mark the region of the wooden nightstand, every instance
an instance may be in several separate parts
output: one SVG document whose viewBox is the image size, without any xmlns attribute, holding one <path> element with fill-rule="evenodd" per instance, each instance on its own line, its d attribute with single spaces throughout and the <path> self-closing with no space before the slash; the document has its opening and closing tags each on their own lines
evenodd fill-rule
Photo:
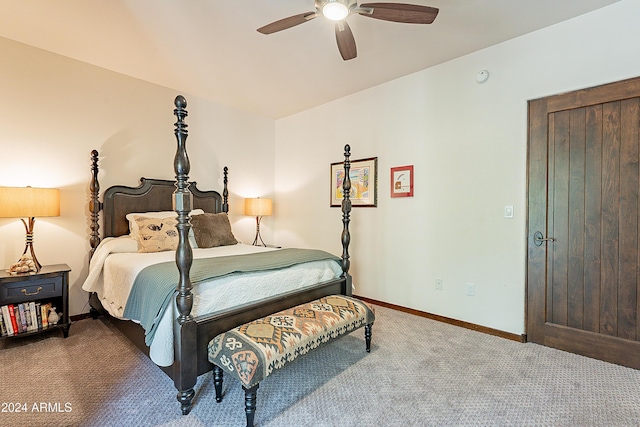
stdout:
<svg viewBox="0 0 640 427">
<path fill-rule="evenodd" d="M 41 318 L 34 329 L 32 321 L 25 320 L 28 325 L 32 325 L 28 331 L 16 334 L 12 336 L 26 336 L 57 328 L 62 328 L 65 339 L 68 335 L 70 326 L 68 310 L 68 292 L 70 267 L 64 263 L 56 265 L 43 266 L 38 273 L 12 275 L 4 271 L 0 271 L 0 307 L 11 305 L 21 313 L 25 311 L 24 307 L 29 305 L 29 314 L 33 311 L 36 316 L 29 318 L 38 320 L 38 310 Z M 54 325 L 42 326 L 42 312 L 39 307 L 49 304 L 56 308 L 56 312 L 61 313 L 58 323 Z M 6 314 L 3 318 L 6 324 Z M 3 315 L 6 310 L 2 309 Z M 7 338 L 6 334 L 2 338 Z M 22 304 L 22 310 L 19 309 Z"/>
</svg>

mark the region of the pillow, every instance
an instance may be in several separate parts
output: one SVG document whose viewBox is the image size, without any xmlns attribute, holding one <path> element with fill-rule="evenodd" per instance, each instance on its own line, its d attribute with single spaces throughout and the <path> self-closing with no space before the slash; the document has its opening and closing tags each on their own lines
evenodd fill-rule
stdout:
<svg viewBox="0 0 640 427">
<path fill-rule="evenodd" d="M 174 218 L 153 218 L 141 216 L 136 216 L 136 221 L 138 229 L 138 236 L 137 240 L 138 246 L 138 252 L 156 252 L 172 250 L 176 250 L 178 245 L 179 239 L 178 233 L 176 227 L 178 221 Z"/>
<path fill-rule="evenodd" d="M 143 216 L 149 218 L 176 218 L 178 214 L 174 211 L 158 211 L 156 212 L 134 213 L 130 213 L 126 215 L 126 218 L 129 222 L 129 228 L 130 234 L 132 238 L 137 239 L 138 237 L 138 226 L 136 222 L 136 217 Z M 190 216 L 202 214 L 205 212 L 201 209 L 195 209 L 190 212 Z"/>
<path fill-rule="evenodd" d="M 230 223 L 227 214 L 223 212 L 215 214 L 207 213 L 195 216 L 191 218 L 192 227 L 194 231 L 195 238 L 198 248 L 208 248 L 220 246 L 234 245 L 238 243 L 232 232 Z"/>
</svg>

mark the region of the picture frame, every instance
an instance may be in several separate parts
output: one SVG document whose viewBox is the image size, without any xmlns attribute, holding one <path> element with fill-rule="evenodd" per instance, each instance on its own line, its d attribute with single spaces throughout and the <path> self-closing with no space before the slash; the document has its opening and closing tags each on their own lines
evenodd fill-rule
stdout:
<svg viewBox="0 0 640 427">
<path fill-rule="evenodd" d="M 353 160 L 350 163 L 350 173 L 351 185 L 350 198 L 352 207 L 377 207 L 377 168 L 378 157 L 374 157 L 365 159 Z M 340 207 L 343 199 L 343 191 L 342 186 L 344 178 L 344 162 L 331 163 L 331 184 L 330 207 Z"/>
<path fill-rule="evenodd" d="M 413 164 L 408 166 L 392 167 L 390 175 L 390 190 L 392 198 L 405 197 L 414 197 L 414 168 Z"/>
</svg>

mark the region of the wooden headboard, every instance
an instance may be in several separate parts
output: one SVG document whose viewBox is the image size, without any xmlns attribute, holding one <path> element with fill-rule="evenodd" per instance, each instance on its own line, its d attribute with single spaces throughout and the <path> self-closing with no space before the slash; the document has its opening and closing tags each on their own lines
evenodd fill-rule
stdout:
<svg viewBox="0 0 640 427">
<path fill-rule="evenodd" d="M 139 187 L 113 186 L 105 191 L 103 200 L 104 232 L 104 237 L 117 237 L 129 233 L 129 225 L 125 215 L 134 212 L 145 212 L 170 211 L 174 209 L 172 205 L 172 194 L 176 190 L 175 181 L 141 178 Z M 198 189 L 195 182 L 191 182 L 189 189 L 193 196 L 193 208 L 212 213 L 227 212 L 223 208 L 223 198 L 217 191 L 202 191 Z"/>
<path fill-rule="evenodd" d="M 176 181 L 156 179 L 141 178 L 139 187 L 132 187 L 117 185 L 109 188 L 104 192 L 103 203 L 99 199 L 100 185 L 98 179 L 98 160 L 99 154 L 97 150 L 93 150 L 91 154 L 92 163 L 91 198 L 90 204 L 91 220 L 91 256 L 101 241 L 99 230 L 99 213 L 103 210 L 104 222 L 104 228 L 103 237 L 118 237 L 129 233 L 129 225 L 125 215 L 130 213 L 141 212 L 173 211 L 173 195 L 176 190 Z M 223 190 L 222 195 L 216 191 L 202 191 L 197 188 L 196 182 L 189 182 L 189 191 L 192 196 L 192 208 L 211 213 L 228 212 L 228 168 L 224 166 L 223 175 Z"/>
</svg>

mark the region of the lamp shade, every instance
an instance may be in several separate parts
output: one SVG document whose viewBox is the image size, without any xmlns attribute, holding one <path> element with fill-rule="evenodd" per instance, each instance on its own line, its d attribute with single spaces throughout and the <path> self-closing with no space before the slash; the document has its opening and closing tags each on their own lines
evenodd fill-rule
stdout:
<svg viewBox="0 0 640 427">
<path fill-rule="evenodd" d="M 38 188 L 26 187 L 0 187 L 0 217 L 9 218 L 40 217 L 60 216 L 60 193 L 59 189 Z"/>
<path fill-rule="evenodd" d="M 267 216 L 272 215 L 272 200 L 268 198 L 246 198 L 244 205 L 244 211 L 245 215 L 254 216 Z"/>
</svg>

